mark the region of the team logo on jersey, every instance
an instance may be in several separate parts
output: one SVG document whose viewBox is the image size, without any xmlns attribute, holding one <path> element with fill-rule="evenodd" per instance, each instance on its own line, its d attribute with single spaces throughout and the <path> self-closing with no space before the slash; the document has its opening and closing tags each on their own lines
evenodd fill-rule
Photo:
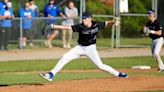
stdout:
<svg viewBox="0 0 164 92">
<path fill-rule="evenodd" d="M 95 28 L 90 30 L 84 31 L 81 32 L 84 34 L 93 34 L 98 32 L 98 28 Z"/>
</svg>

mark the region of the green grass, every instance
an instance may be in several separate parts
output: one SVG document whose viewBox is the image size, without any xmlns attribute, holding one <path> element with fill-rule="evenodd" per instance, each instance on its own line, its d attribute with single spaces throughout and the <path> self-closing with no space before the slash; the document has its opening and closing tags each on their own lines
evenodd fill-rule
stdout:
<svg viewBox="0 0 164 92">
<path fill-rule="evenodd" d="M 34 73 L 21 73 L 23 74 L 19 73 L 21 74 L 13 73 L 9 73 L 11 74 L 0 74 L 0 85 L 16 85 L 20 84 L 18 85 L 23 84 L 41 84 L 46 82 L 48 82 L 40 78 L 38 74 Z M 97 73 L 59 73 L 55 76 L 54 81 L 72 80 L 86 79 L 91 78 L 97 78 L 110 77 L 111 75 L 105 72 L 99 72 Z"/>
<path fill-rule="evenodd" d="M 48 71 L 56 64 L 57 60 L 28 60 L 26 61 L 16 61 L 4 62 L 0 62 L 0 85 L 9 85 L 28 84 L 41 84 L 47 82 L 39 77 L 37 72 L 42 71 Z M 128 68 L 135 65 L 149 65 L 153 67 L 156 67 L 156 63 L 153 59 L 153 58 L 148 56 L 146 57 L 135 57 L 117 58 L 104 58 L 102 59 L 104 63 L 118 69 L 119 68 Z M 81 72 L 80 73 L 72 72 L 74 73 L 68 72 L 64 72 L 58 73 L 55 77 L 55 81 L 70 80 L 74 80 L 92 78 L 96 78 L 109 77 L 112 75 L 108 73 L 101 71 L 103 72 L 89 72 L 85 73 Z M 96 69 L 96 66 L 90 62 L 89 61 L 91 60 L 85 59 L 76 59 L 78 60 L 74 60 L 65 66 L 64 69 L 68 70 L 69 69 L 78 70 L 92 69 Z M 152 72 L 129 72 L 127 73 L 131 76 L 164 76 L 164 73 Z M 31 72 L 34 71 L 36 72 Z"/>
<path fill-rule="evenodd" d="M 139 45 L 148 46 L 150 43 L 150 39 L 148 38 L 120 38 L 120 45 Z M 96 44 L 98 48 L 110 48 L 111 46 L 111 41 L 110 37 L 108 40 L 107 38 L 105 39 L 97 38 L 97 44 Z M 43 45 L 44 40 L 34 40 L 34 45 L 36 46 L 32 47 L 30 47 L 27 43 L 27 47 L 25 48 L 30 49 L 36 49 L 45 48 L 44 43 Z M 62 47 L 62 43 L 61 39 L 54 39 L 56 40 L 52 40 L 54 41 L 52 42 L 55 47 Z M 11 41 L 9 45 L 9 48 L 12 49 L 17 49 L 18 45 L 18 43 L 19 42 Z M 73 39 L 72 42 L 72 46 L 78 45 L 77 44 L 77 39 Z"/>
<path fill-rule="evenodd" d="M 30 60 L 18 61 L 0 62 L 0 72 L 13 72 L 20 71 L 24 72 L 25 71 L 33 71 L 50 70 L 57 62 L 57 60 L 55 59 L 53 60 Z M 106 64 L 111 66 L 115 68 L 128 68 L 135 65 L 148 65 L 154 67 L 156 67 L 156 63 L 152 57 L 148 56 L 146 57 L 134 57 L 118 58 L 103 58 L 102 61 Z M 93 64 L 92 63 L 89 59 L 85 58 L 86 59 L 77 59 L 72 61 L 65 66 L 64 69 L 96 69 L 96 66 Z"/>
<path fill-rule="evenodd" d="M 149 46 L 151 43 L 151 39 L 147 37 L 148 38 L 120 38 L 120 45 L 138 45 Z"/>
<path fill-rule="evenodd" d="M 30 73 L 4 73 L 0 74 L 0 85 L 15 85 L 26 84 L 33 85 L 31 84 L 35 85 L 40 84 L 48 82 L 44 80 L 39 77 L 38 73 L 32 73 L 28 72 Z M 69 72 L 59 73 L 55 76 L 54 81 L 58 81 L 71 80 L 89 79 L 90 78 L 102 78 L 111 77 L 112 75 L 108 73 L 101 71 L 103 72 L 91 72 L 85 73 L 87 72 L 83 73 L 84 72 L 78 73 L 71 73 Z M 129 76 L 164 76 L 164 73 L 152 72 L 128 72 Z"/>
</svg>

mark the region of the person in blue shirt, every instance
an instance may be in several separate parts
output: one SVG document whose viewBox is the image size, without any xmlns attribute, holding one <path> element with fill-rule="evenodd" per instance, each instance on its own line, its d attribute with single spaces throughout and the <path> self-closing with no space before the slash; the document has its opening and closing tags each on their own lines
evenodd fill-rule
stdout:
<svg viewBox="0 0 164 92">
<path fill-rule="evenodd" d="M 4 1 L 0 2 L 0 12 L 1 10 L 6 8 L 6 4 L 8 3 L 8 0 L 2 0 Z"/>
<path fill-rule="evenodd" d="M 49 3 L 44 6 L 44 16 L 49 18 L 51 19 L 46 19 L 45 22 L 46 26 L 50 25 L 51 24 L 55 24 L 56 22 L 57 21 L 53 18 L 56 17 L 58 15 L 63 16 L 61 17 L 65 17 L 65 15 L 59 10 L 58 6 L 54 4 L 54 0 L 49 0 Z M 46 33 L 45 31 L 46 35 L 47 41 L 44 42 L 45 46 L 50 47 L 48 48 L 52 48 L 52 46 L 51 41 L 58 35 L 58 31 L 56 30 L 51 30 L 53 31 L 49 30 L 47 31 L 46 29 Z"/>
<path fill-rule="evenodd" d="M 27 38 L 29 38 L 30 42 L 30 45 L 32 43 L 33 35 L 33 31 L 31 29 L 31 25 L 33 20 L 32 19 L 35 15 L 33 11 L 30 9 L 30 5 L 29 2 L 26 2 L 24 8 L 21 8 L 19 11 L 19 15 L 22 19 L 22 26 L 21 24 L 23 31 L 23 37 L 21 38 L 20 36 L 19 41 L 19 48 L 21 48 L 21 49 L 25 47 L 26 45 Z"/>
<path fill-rule="evenodd" d="M 7 52 L 8 48 L 8 43 L 10 35 L 10 33 L 12 25 L 12 20 L 11 20 L 14 16 L 13 12 L 11 6 L 12 8 L 12 6 L 11 2 L 9 2 L 5 5 L 7 6 L 3 9 L 1 9 L 0 14 L 1 21 L 0 19 L 1 22 L 0 27 L 1 27 L 0 34 L 0 49 L 1 51 L 6 50 Z"/>
<path fill-rule="evenodd" d="M 4 0 L 0 2 L 0 12 L 1 10 L 6 8 L 6 4 L 8 3 L 8 0 Z M 1 25 L 1 21 L 0 23 Z"/>
</svg>

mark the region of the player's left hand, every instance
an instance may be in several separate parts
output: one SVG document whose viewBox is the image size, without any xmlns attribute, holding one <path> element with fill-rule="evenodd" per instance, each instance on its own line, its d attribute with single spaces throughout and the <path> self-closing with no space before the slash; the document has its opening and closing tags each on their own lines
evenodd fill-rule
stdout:
<svg viewBox="0 0 164 92">
<path fill-rule="evenodd" d="M 148 36 L 150 33 L 150 31 L 145 25 L 141 31 L 144 35 Z"/>
</svg>

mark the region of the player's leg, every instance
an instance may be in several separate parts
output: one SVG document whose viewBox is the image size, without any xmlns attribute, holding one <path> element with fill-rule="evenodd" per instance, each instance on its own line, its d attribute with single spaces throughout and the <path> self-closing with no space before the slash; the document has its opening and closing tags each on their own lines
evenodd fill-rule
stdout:
<svg viewBox="0 0 164 92">
<path fill-rule="evenodd" d="M 121 73 L 117 71 L 111 67 L 105 64 L 103 64 L 100 58 L 96 49 L 96 45 L 93 45 L 89 46 L 86 50 L 86 54 L 96 66 L 102 70 L 103 70 L 112 74 L 119 77 L 128 77 L 128 75 L 124 73 Z"/>
<path fill-rule="evenodd" d="M 45 73 L 40 73 L 41 77 L 42 77 L 47 80 L 49 81 L 53 81 L 52 80 L 55 74 L 59 72 L 63 67 L 64 65 L 68 63 L 72 60 L 78 58 L 82 55 L 84 54 L 84 50 L 78 45 L 77 46 L 73 48 L 62 56 L 62 57 L 55 66 L 49 73 L 43 74 Z"/>
<path fill-rule="evenodd" d="M 152 53 L 156 60 L 158 65 L 158 67 L 160 70 L 164 70 L 164 65 L 162 60 L 160 56 L 160 52 L 163 44 L 163 39 L 161 36 L 161 38 L 154 40 L 153 39 L 152 46 Z"/>
</svg>

